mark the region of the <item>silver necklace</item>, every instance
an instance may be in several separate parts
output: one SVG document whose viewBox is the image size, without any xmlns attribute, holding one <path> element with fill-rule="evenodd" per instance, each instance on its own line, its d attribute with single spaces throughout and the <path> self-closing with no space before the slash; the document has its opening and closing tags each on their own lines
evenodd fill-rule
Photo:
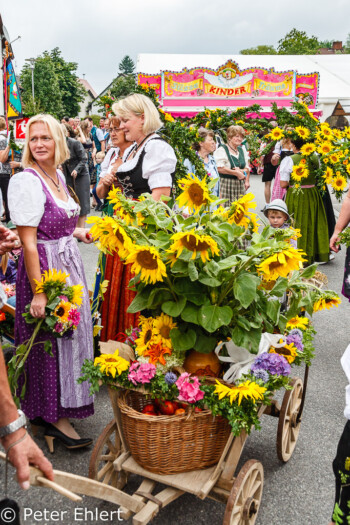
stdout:
<svg viewBox="0 0 350 525">
<path fill-rule="evenodd" d="M 60 192 L 60 180 L 58 174 L 57 177 L 58 183 L 56 183 L 54 179 L 36 162 L 35 162 L 37 165 L 42 171 L 53 183 L 57 189 L 58 192 Z M 57 172 L 56 173 L 57 175 Z"/>
</svg>

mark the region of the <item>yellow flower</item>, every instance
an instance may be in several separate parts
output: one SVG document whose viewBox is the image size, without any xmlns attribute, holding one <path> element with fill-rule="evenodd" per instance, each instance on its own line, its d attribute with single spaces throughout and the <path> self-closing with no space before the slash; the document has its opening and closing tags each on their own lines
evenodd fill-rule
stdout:
<svg viewBox="0 0 350 525">
<path fill-rule="evenodd" d="M 172 349 L 172 345 L 170 337 L 170 332 L 172 329 L 177 327 L 177 324 L 174 322 L 172 317 L 163 313 L 154 319 L 153 328 L 154 326 L 154 334 L 159 337 L 160 341 L 162 345 Z"/>
<path fill-rule="evenodd" d="M 258 221 L 258 216 L 255 214 L 253 212 L 250 216 L 250 226 L 252 230 L 254 233 L 258 233 L 260 224 Z"/>
<path fill-rule="evenodd" d="M 211 114 L 210 110 L 206 109 L 205 112 L 205 116 L 208 118 L 210 118 Z"/>
<path fill-rule="evenodd" d="M 152 342 L 154 342 L 154 334 L 153 330 L 154 322 L 154 317 L 147 318 L 143 316 L 140 316 L 139 321 L 139 326 L 142 327 L 138 337 L 135 341 L 136 349 L 138 354 L 141 355 L 147 350 Z"/>
<path fill-rule="evenodd" d="M 324 175 L 325 180 L 326 184 L 331 184 L 333 179 L 334 173 L 332 168 L 328 167 L 327 167 L 325 172 Z"/>
<path fill-rule="evenodd" d="M 136 275 L 140 274 L 140 279 L 146 283 L 154 283 L 158 281 L 163 281 L 163 277 L 167 276 L 165 265 L 161 259 L 159 253 L 155 247 L 149 246 L 134 245 L 130 246 L 130 253 L 126 260 L 127 264 L 131 263 L 132 265 L 131 269 Z"/>
<path fill-rule="evenodd" d="M 284 137 L 284 133 L 283 130 L 278 127 L 276 127 L 272 130 L 271 130 L 270 134 L 269 134 L 272 139 L 277 141 Z"/>
<path fill-rule="evenodd" d="M 269 353 L 273 353 L 281 355 L 290 363 L 294 361 L 297 356 L 297 349 L 293 343 L 287 344 L 287 342 L 284 346 L 284 347 L 279 348 L 271 347 L 270 346 Z"/>
<path fill-rule="evenodd" d="M 115 237 L 114 244 L 115 242 L 115 250 L 117 251 L 119 256 L 123 259 L 127 258 L 132 248 L 132 241 L 127 234 L 125 230 L 119 223 L 115 222 L 113 230 Z"/>
<path fill-rule="evenodd" d="M 290 271 L 299 270 L 301 263 L 306 260 L 303 258 L 304 252 L 293 247 L 289 247 L 268 257 L 257 267 L 258 271 L 264 274 L 264 280 L 275 280 L 279 277 L 287 277 Z"/>
<path fill-rule="evenodd" d="M 41 281 L 34 279 L 36 286 L 36 293 L 40 293 L 44 292 L 52 285 L 58 284 L 63 285 L 66 283 L 66 279 L 71 275 L 65 273 L 60 270 L 58 271 L 54 268 L 44 272 L 41 276 Z"/>
<path fill-rule="evenodd" d="M 316 151 L 316 147 L 314 144 L 310 143 L 306 143 L 301 147 L 300 151 L 302 154 L 307 156 L 311 154 L 315 151 Z"/>
<path fill-rule="evenodd" d="M 254 193 L 248 193 L 237 200 L 233 202 L 229 210 L 228 221 L 231 225 L 233 223 L 239 226 L 247 227 L 250 222 L 250 218 L 254 214 L 248 210 L 256 207 L 256 203 L 254 200 Z"/>
<path fill-rule="evenodd" d="M 220 400 L 227 396 L 228 396 L 231 404 L 238 399 L 238 405 L 240 405 L 243 399 L 252 400 L 254 404 L 256 401 L 263 400 L 263 394 L 268 390 L 264 387 L 262 387 L 256 383 L 249 380 L 246 381 L 230 388 L 224 385 L 217 380 L 216 381 L 216 387 L 214 393 L 216 393 Z"/>
<path fill-rule="evenodd" d="M 303 165 L 299 164 L 293 166 L 292 174 L 291 175 L 294 180 L 299 182 L 303 179 L 309 176 L 309 170 Z"/>
<path fill-rule="evenodd" d="M 332 164 L 336 164 L 339 160 L 339 157 L 337 153 L 331 153 L 328 157 L 328 158 Z"/>
<path fill-rule="evenodd" d="M 78 285 L 74 285 L 72 286 L 73 292 L 72 303 L 78 305 L 79 307 L 82 303 L 83 293 L 83 285 L 79 284 Z"/>
<path fill-rule="evenodd" d="M 291 237 L 291 239 L 296 240 L 302 236 L 301 233 L 300 229 L 296 228 L 290 227 L 290 229 L 293 233 Z"/>
<path fill-rule="evenodd" d="M 192 252 L 192 259 L 195 259 L 198 253 L 199 253 L 203 262 L 204 263 L 210 259 L 209 250 L 211 250 L 212 255 L 219 255 L 219 249 L 217 243 L 208 235 L 200 235 L 196 233 L 195 228 L 188 232 L 179 232 L 170 237 L 173 242 L 167 253 L 176 253 L 177 258 L 180 256 L 184 248 Z"/>
<path fill-rule="evenodd" d="M 321 134 L 328 139 L 332 138 L 333 137 L 333 133 L 331 129 L 330 128 L 328 123 L 322 123 L 320 126 Z"/>
<path fill-rule="evenodd" d="M 59 318 L 59 320 L 63 323 L 67 322 L 68 320 L 68 315 L 72 305 L 71 303 L 67 301 L 61 300 L 54 310 L 54 315 Z"/>
<path fill-rule="evenodd" d="M 335 177 L 334 177 L 331 183 L 332 186 L 334 190 L 338 191 L 342 191 L 345 189 L 347 185 L 347 181 L 344 176 L 339 175 Z"/>
<path fill-rule="evenodd" d="M 165 113 L 164 116 L 166 121 L 171 122 L 175 122 L 175 120 L 172 116 L 171 114 L 167 113 Z"/>
<path fill-rule="evenodd" d="M 314 303 L 313 307 L 313 311 L 315 312 L 323 310 L 332 308 L 334 306 L 338 307 L 341 302 L 340 298 L 337 295 L 328 293 L 324 294 Z"/>
<path fill-rule="evenodd" d="M 210 204 L 214 200 L 210 198 L 210 193 L 206 181 L 206 177 L 202 180 L 201 180 L 193 174 L 189 174 L 187 177 L 180 180 L 178 182 L 179 187 L 183 190 L 177 199 L 178 203 L 180 207 L 188 207 L 190 212 L 198 213 L 202 207 L 202 206 Z"/>
<path fill-rule="evenodd" d="M 349 139 L 350 139 L 350 127 L 346 127 L 343 132 L 343 137 Z"/>
<path fill-rule="evenodd" d="M 95 358 L 94 362 L 94 366 L 99 368 L 101 372 L 107 375 L 111 375 L 115 379 L 117 372 L 119 376 L 124 371 L 128 370 L 129 366 L 129 362 L 125 359 L 119 356 L 119 352 L 117 349 L 114 354 L 103 354 L 99 357 Z"/>
<path fill-rule="evenodd" d="M 301 138 L 306 139 L 310 136 L 310 130 L 302 126 L 299 126 L 295 128 L 295 131 Z"/>
<path fill-rule="evenodd" d="M 303 330 L 306 329 L 309 323 L 309 319 L 306 317 L 299 317 L 298 315 L 293 318 L 292 318 L 287 322 L 286 327 L 288 329 L 298 328 Z"/>
<path fill-rule="evenodd" d="M 121 199 L 122 195 L 120 188 L 112 188 L 108 195 L 108 199 L 110 203 L 114 205 L 113 207 L 116 217 L 122 220 L 127 225 L 133 224 L 134 220 L 133 215 L 128 212 L 124 207 Z"/>
<path fill-rule="evenodd" d="M 333 146 L 330 141 L 329 143 L 328 141 L 326 142 L 322 142 L 318 148 L 317 149 L 318 152 L 324 155 L 325 154 L 327 154 L 331 152 L 333 148 Z"/>
</svg>

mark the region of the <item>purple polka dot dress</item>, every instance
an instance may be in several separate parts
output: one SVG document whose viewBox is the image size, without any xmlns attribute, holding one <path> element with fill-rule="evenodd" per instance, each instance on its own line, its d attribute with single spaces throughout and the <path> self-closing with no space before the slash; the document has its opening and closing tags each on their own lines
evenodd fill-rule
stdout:
<svg viewBox="0 0 350 525">
<path fill-rule="evenodd" d="M 26 169 L 40 179 L 46 197 L 45 210 L 37 229 L 37 243 L 41 272 L 53 268 L 70 273 L 69 284 L 83 284 L 84 288 L 83 304 L 80 308 L 81 321 L 71 340 L 57 339 L 46 332 L 39 332 L 35 342 L 51 340 L 53 357 L 44 352 L 44 344 L 37 344 L 32 348 L 26 363 L 27 384 L 25 397 L 21 402 L 21 407 L 29 419 L 40 417 L 49 422 L 55 422 L 60 418 L 85 418 L 93 414 L 93 398 L 89 396 L 89 385 L 85 381 L 81 386 L 76 382 L 81 374 L 81 365 L 86 358 L 93 359 L 93 346 L 92 327 L 88 291 L 80 253 L 76 241 L 72 236 L 78 220 L 78 208 L 69 210 L 59 207 L 45 184 L 34 170 Z M 22 316 L 26 305 L 32 301 L 33 295 L 27 274 L 22 253 L 19 262 L 17 277 L 16 317 L 15 322 L 15 344 L 18 345 L 29 339 L 33 332 L 33 325 L 27 324 Z M 65 184 L 61 179 L 62 187 L 67 191 Z"/>
</svg>

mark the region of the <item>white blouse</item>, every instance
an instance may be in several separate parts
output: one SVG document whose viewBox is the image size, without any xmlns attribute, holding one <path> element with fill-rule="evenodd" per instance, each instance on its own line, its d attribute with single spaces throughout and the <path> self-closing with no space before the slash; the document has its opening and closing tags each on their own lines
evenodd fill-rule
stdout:
<svg viewBox="0 0 350 525">
<path fill-rule="evenodd" d="M 45 192 L 39 179 L 33 174 L 29 172 L 19 172 L 11 177 L 8 190 L 8 203 L 11 219 L 14 224 L 18 226 L 24 226 L 37 227 L 39 224 L 44 213 L 46 198 Z M 65 202 L 55 196 L 46 182 L 40 174 L 35 170 L 47 187 L 58 206 L 66 211 L 68 216 L 79 215 L 80 207 L 75 201 L 69 194 L 68 200 Z M 64 182 L 65 178 L 62 172 L 57 170 Z"/>
<path fill-rule="evenodd" d="M 147 179 L 150 190 L 161 187 L 171 187 L 173 182 L 171 175 L 175 170 L 177 161 L 175 153 L 172 147 L 167 142 L 159 140 L 150 140 L 158 135 L 154 134 L 141 146 L 133 158 L 126 160 L 126 158 L 130 150 L 130 147 L 124 152 L 123 159 L 124 163 L 118 168 L 118 172 L 124 173 L 133 169 L 136 165 L 140 155 L 143 150 L 146 152 L 143 161 L 143 171 L 142 175 L 144 179 Z"/>
<path fill-rule="evenodd" d="M 218 168 L 226 168 L 231 169 L 231 165 L 226 153 L 225 149 L 221 146 L 214 153 L 214 158 L 216 162 Z M 243 150 L 245 162 L 245 167 L 246 169 L 249 165 L 249 156 L 245 146 L 241 146 Z M 231 152 L 230 152 L 232 156 L 236 158 L 238 161 L 239 155 L 239 151 L 236 155 Z"/>
<path fill-rule="evenodd" d="M 279 172 L 280 176 L 280 180 L 283 181 L 289 182 L 290 180 L 290 176 L 293 170 L 293 161 L 291 157 L 292 156 L 286 156 L 282 161 L 280 165 L 280 170 Z"/>
</svg>

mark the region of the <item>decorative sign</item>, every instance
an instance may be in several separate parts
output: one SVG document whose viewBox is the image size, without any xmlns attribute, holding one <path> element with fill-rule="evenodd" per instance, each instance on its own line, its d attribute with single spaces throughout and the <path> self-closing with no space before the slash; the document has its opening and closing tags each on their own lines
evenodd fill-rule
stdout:
<svg viewBox="0 0 350 525">
<path fill-rule="evenodd" d="M 7 107 L 7 118 L 11 119 L 22 118 L 22 106 L 16 78 L 12 62 L 9 58 L 6 65 L 6 85 L 7 91 L 6 95 Z"/>
<path fill-rule="evenodd" d="M 319 83 L 319 73 L 300 75 L 296 72 L 291 70 L 278 72 L 273 69 L 251 68 L 240 70 L 236 62 L 230 60 L 216 70 L 205 68 L 184 69 L 180 72 L 164 71 L 157 75 L 138 74 L 138 83 L 152 86 L 156 91 L 163 106 L 170 111 L 176 111 L 185 106 L 189 111 L 191 106 L 228 108 L 245 107 L 258 103 L 262 106 L 270 106 L 273 101 L 277 102 L 279 106 L 290 106 L 295 99 L 302 99 L 312 110 L 316 107 Z"/>
<path fill-rule="evenodd" d="M 29 120 L 29 118 L 22 118 L 24 119 L 16 120 L 15 127 L 15 139 L 20 140 L 20 139 L 24 140 L 25 138 L 26 127 L 27 123 Z"/>
</svg>

